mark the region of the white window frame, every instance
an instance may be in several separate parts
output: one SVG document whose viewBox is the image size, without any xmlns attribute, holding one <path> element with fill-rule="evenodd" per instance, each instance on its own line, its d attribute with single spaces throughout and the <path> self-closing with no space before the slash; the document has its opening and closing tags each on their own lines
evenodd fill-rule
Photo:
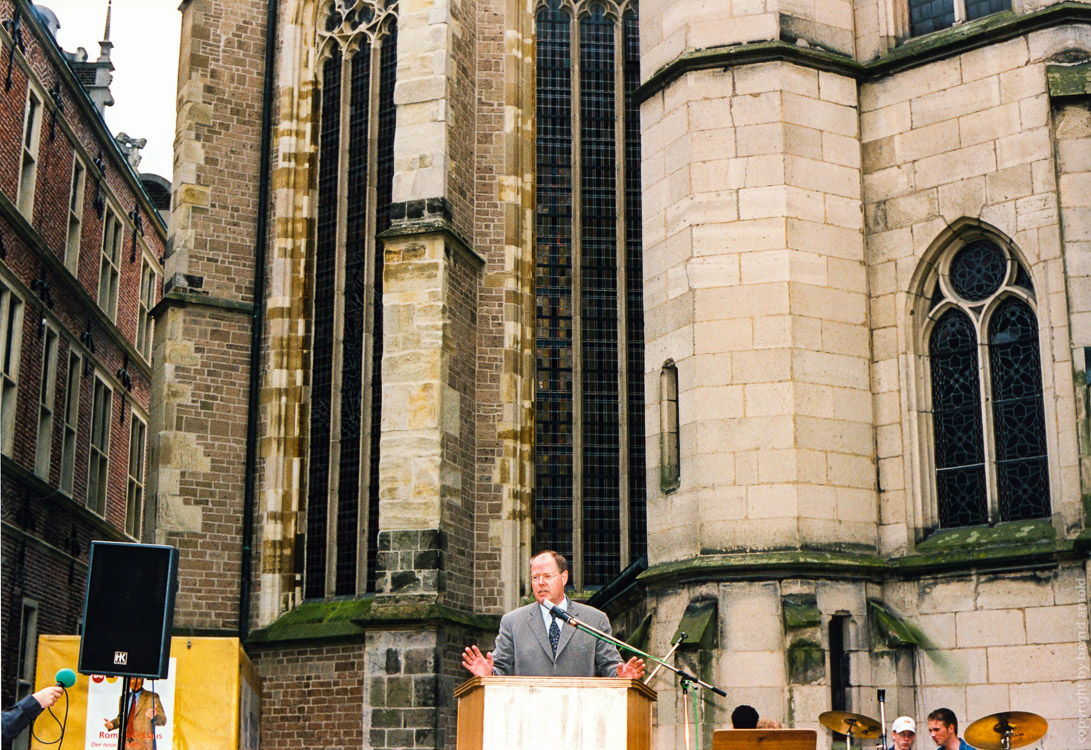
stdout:
<svg viewBox="0 0 1091 750">
<path fill-rule="evenodd" d="M 144 257 L 142 263 L 137 318 L 136 337 L 135 341 L 137 350 L 147 362 L 151 363 L 154 328 L 154 321 L 151 315 L 151 311 L 155 303 L 155 296 L 158 285 L 158 275 L 148 258 Z"/>
<path fill-rule="evenodd" d="M 21 348 L 23 327 L 24 305 L 23 300 L 4 284 L 0 282 L 0 434 L 0 451 L 7 456 L 13 455 L 14 445 L 15 422 L 18 397 L 18 382 L 21 359 Z"/>
<path fill-rule="evenodd" d="M 116 320 L 122 244 L 124 237 L 124 227 L 119 214 L 111 206 L 107 206 L 103 223 L 103 234 L 100 255 L 97 302 L 111 320 Z"/>
<path fill-rule="evenodd" d="M 110 434 L 112 426 L 112 402 L 113 392 L 106 380 L 96 372 L 92 394 L 91 432 L 90 432 L 86 505 L 93 512 L 101 516 L 105 516 L 108 497 L 109 483 Z"/>
<path fill-rule="evenodd" d="M 37 402 L 37 423 L 35 457 L 35 474 L 48 481 L 51 466 L 55 402 L 57 363 L 59 347 L 59 336 L 57 331 L 52 325 L 46 325 L 42 334 L 42 355 L 40 379 Z"/>
<path fill-rule="evenodd" d="M 16 204 L 19 211 L 28 221 L 32 223 L 37 168 L 38 164 L 42 118 L 44 110 L 44 98 L 33 86 L 29 86 L 26 101 L 20 155 L 19 182 L 16 195 Z"/>
<path fill-rule="evenodd" d="M 63 493 L 72 496 L 74 491 L 74 483 L 80 402 L 82 358 L 74 348 L 70 346 L 65 385 L 64 420 L 62 443 L 59 487 Z"/>
<path fill-rule="evenodd" d="M 125 530 L 130 537 L 139 538 L 141 534 L 145 496 L 145 478 L 147 427 L 146 423 L 135 412 L 131 414 L 130 427 Z"/>
<path fill-rule="evenodd" d="M 73 275 L 78 277 L 78 270 L 82 229 L 82 221 L 87 170 L 82 160 L 77 153 L 73 155 L 72 180 L 69 200 L 68 219 L 64 260 L 67 268 Z"/>
</svg>

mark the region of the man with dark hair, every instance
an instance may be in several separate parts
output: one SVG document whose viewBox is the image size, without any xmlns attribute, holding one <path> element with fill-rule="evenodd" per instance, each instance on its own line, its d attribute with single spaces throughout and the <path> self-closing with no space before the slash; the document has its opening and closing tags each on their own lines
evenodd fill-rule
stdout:
<svg viewBox="0 0 1091 750">
<path fill-rule="evenodd" d="M 743 704 L 736 707 L 731 714 L 731 721 L 734 729 L 753 729 L 757 728 L 759 717 L 758 712 L 753 707 Z"/>
<path fill-rule="evenodd" d="M 954 712 L 947 708 L 938 708 L 927 715 L 929 733 L 937 747 L 946 750 L 972 750 L 974 749 L 958 736 L 958 722 Z"/>
<path fill-rule="evenodd" d="M 531 582 L 536 601 L 506 614 L 502 619 L 494 651 L 484 656 L 476 645 L 468 646 L 463 653 L 463 666 L 476 676 L 503 675 L 540 676 L 596 676 L 638 679 L 644 675 L 644 661 L 635 657 L 623 663 L 615 646 L 565 624 L 551 613 L 553 605 L 591 626 L 610 634 L 609 617 L 597 609 L 569 600 L 564 591 L 569 576 L 566 558 L 551 549 L 535 556 L 530 561 Z"/>
</svg>

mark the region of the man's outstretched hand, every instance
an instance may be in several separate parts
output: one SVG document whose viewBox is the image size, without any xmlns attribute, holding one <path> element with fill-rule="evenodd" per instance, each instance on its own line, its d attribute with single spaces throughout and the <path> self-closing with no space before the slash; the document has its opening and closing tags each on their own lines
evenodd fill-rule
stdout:
<svg viewBox="0 0 1091 750">
<path fill-rule="evenodd" d="M 617 669 L 617 677 L 625 679 L 642 679 L 645 673 L 645 664 L 643 660 L 637 657 L 633 657 L 627 662 L 618 664 Z"/>
<path fill-rule="evenodd" d="M 462 663 L 464 667 L 474 675 L 484 677 L 493 675 L 493 656 L 492 652 L 483 655 L 476 645 L 465 647 L 462 658 Z"/>
</svg>

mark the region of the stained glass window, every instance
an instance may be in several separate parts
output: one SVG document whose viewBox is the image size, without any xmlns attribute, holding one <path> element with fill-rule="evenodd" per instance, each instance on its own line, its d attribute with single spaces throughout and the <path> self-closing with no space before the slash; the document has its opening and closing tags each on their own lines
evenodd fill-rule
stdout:
<svg viewBox="0 0 1091 750">
<path fill-rule="evenodd" d="M 917 36 L 948 28 L 964 21 L 972 21 L 981 17 L 1011 9 L 1011 0 L 908 0 L 908 6 L 911 36 Z"/>
<path fill-rule="evenodd" d="M 1024 293 L 1033 301 L 1033 285 L 1025 268 L 1007 249 L 988 238 L 980 238 L 951 252 L 946 288 L 940 279 L 930 296 L 932 310 L 944 309 L 935 322 L 928 340 L 931 374 L 931 391 L 938 519 L 940 527 L 957 527 L 1046 517 L 1050 512 L 1040 360 L 1036 317 Z M 990 410 L 982 409 L 983 397 Z M 982 373 L 989 373 L 983 384 Z"/>
<path fill-rule="evenodd" d="M 595 588 L 613 578 L 631 558 L 646 551 L 643 362 L 643 333 L 639 113 L 631 94 L 639 83 L 639 40 L 635 5 L 621 17 L 614 3 L 592 3 L 576 19 L 559 0 L 541 1 L 537 15 L 537 149 L 536 342 L 537 346 L 536 445 L 535 548 L 553 548 L 571 558 L 578 584 Z M 574 60 L 578 60 L 578 77 L 572 74 Z M 579 129 L 573 128 L 577 106 Z"/>
<path fill-rule="evenodd" d="M 987 503 L 982 425 L 980 404 L 979 369 L 976 334 L 968 315 L 954 308 L 943 315 L 933 330 L 930 342 L 933 395 L 933 415 L 937 477 L 937 498 L 940 510 L 940 524 L 945 527 L 976 525 L 987 522 Z"/>
<path fill-rule="evenodd" d="M 321 116 L 318 150 L 318 199 L 314 269 L 306 540 L 304 560 L 304 595 L 309 598 L 374 591 L 378 496 L 376 479 L 381 401 L 380 371 L 382 331 L 381 300 L 382 254 L 375 236 L 387 228 L 393 171 L 393 94 L 396 66 L 396 2 L 375 0 L 345 7 L 332 1 L 320 27 L 319 40 L 330 47 L 321 69 Z M 358 581 L 362 554 L 368 560 L 366 581 Z M 339 362 L 339 388 L 334 392 L 334 362 Z M 378 118 L 377 143 L 372 144 L 372 122 Z M 365 524 L 367 549 L 359 549 Z M 370 96 L 378 76 L 378 98 Z M 333 334 L 339 323 L 342 336 L 337 340 Z M 344 130 L 342 113 L 349 109 Z"/>
<path fill-rule="evenodd" d="M 1048 486 L 1041 374 L 1036 317 L 1027 304 L 1020 299 L 1012 297 L 1003 301 L 992 316 L 989 326 L 989 347 L 997 468 L 997 487 L 1000 517 L 1004 520 L 1020 520 L 1043 517 L 1049 514 Z"/>
</svg>

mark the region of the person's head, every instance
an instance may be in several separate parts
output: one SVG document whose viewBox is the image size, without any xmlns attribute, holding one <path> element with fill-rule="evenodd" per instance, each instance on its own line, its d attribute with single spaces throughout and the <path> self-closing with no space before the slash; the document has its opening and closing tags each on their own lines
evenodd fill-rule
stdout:
<svg viewBox="0 0 1091 750">
<path fill-rule="evenodd" d="M 141 690 L 144 682 L 143 678 L 133 677 L 129 681 L 129 686 L 131 691 L 137 691 Z"/>
<path fill-rule="evenodd" d="M 942 747 L 958 734 L 958 725 L 957 718 L 951 710 L 946 708 L 939 708 L 928 714 L 928 731 L 936 745 Z"/>
<path fill-rule="evenodd" d="M 905 716 L 899 716 L 893 723 L 891 729 L 892 733 L 893 747 L 897 750 L 910 750 L 914 744 L 915 738 L 915 722 L 911 717 Z"/>
<path fill-rule="evenodd" d="M 540 553 L 532 558 L 530 562 L 530 568 L 532 587 L 536 599 L 539 604 L 544 604 L 548 601 L 554 604 L 560 604 L 564 599 L 564 591 L 569 578 L 566 558 L 555 551 L 549 550 Z"/>
<path fill-rule="evenodd" d="M 757 727 L 759 716 L 757 711 L 753 707 L 744 704 L 736 707 L 733 711 L 731 717 L 732 726 L 736 729 L 752 729 Z"/>
</svg>

